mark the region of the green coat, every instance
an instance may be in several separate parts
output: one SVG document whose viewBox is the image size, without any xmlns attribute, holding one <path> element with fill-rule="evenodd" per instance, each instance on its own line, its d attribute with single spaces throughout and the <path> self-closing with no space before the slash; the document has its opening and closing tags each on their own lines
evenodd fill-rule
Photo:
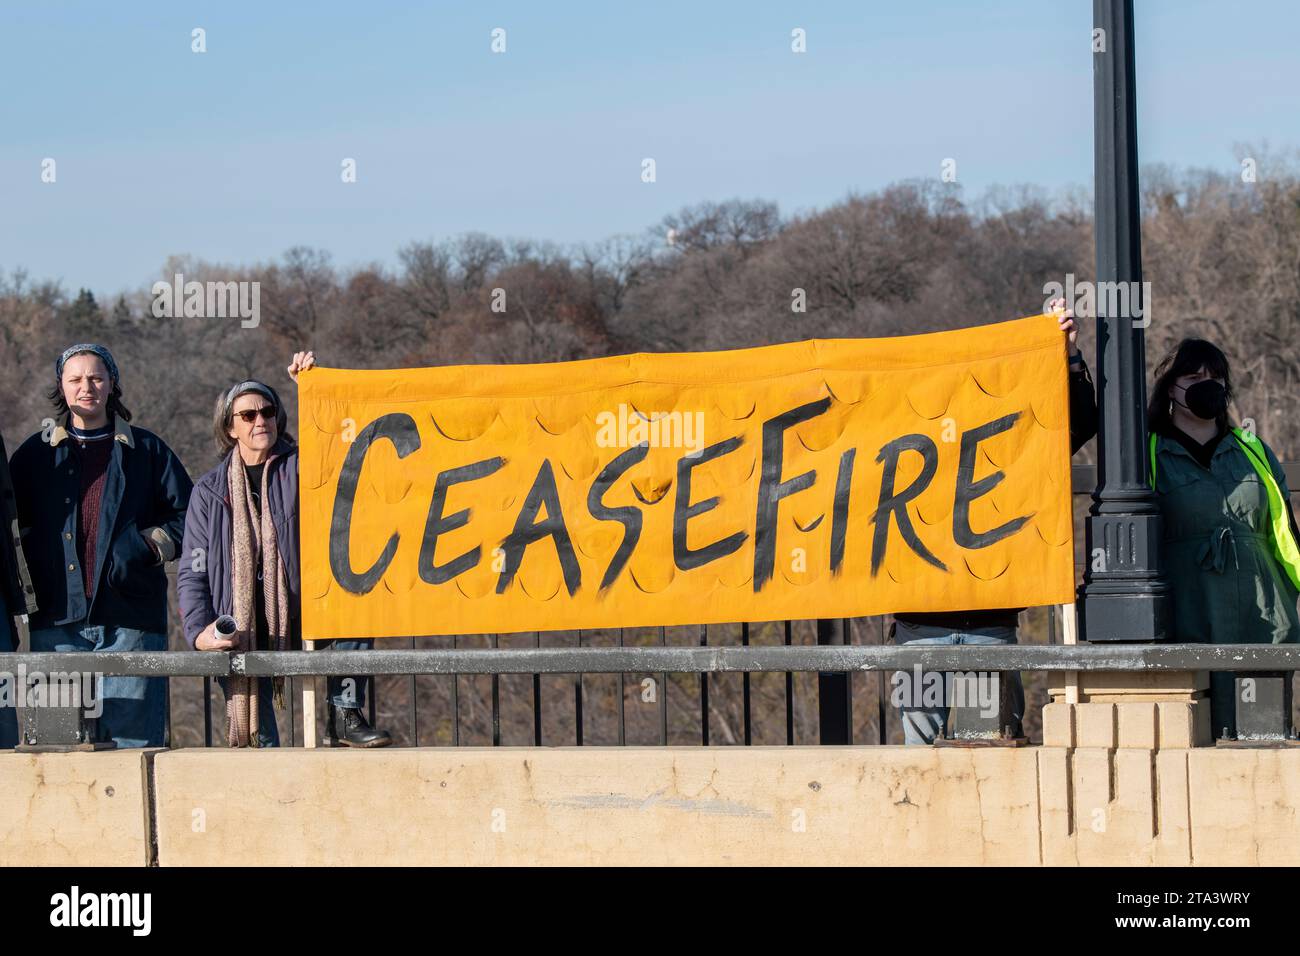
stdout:
<svg viewBox="0 0 1300 956">
<path fill-rule="evenodd" d="M 1228 643 L 1286 643 L 1300 641 L 1300 620 L 1297 615 L 1297 592 L 1270 550 L 1268 531 L 1269 513 L 1265 488 L 1239 444 L 1228 434 L 1218 444 L 1207 471 L 1178 441 L 1159 436 L 1156 445 L 1156 490 L 1164 525 L 1165 568 L 1174 594 L 1173 638 L 1181 642 Z M 1284 496 L 1289 494 L 1282 468 L 1270 448 L 1265 450 Z"/>
<path fill-rule="evenodd" d="M 1206 470 L 1178 441 L 1159 435 L 1156 445 L 1156 492 L 1163 519 L 1164 564 L 1173 596 L 1172 638 L 1179 642 L 1224 644 L 1247 643 L 1290 643 L 1300 641 L 1300 618 L 1297 614 L 1297 592 L 1271 551 L 1268 534 L 1269 514 L 1265 487 L 1238 442 L 1229 434 L 1220 441 Z M 1212 680 L 1212 720 L 1216 736 L 1226 727 L 1234 733 L 1232 676 L 1217 673 Z M 1271 449 L 1266 449 L 1270 465 L 1285 498 L 1290 495 L 1282 469 Z"/>
</svg>

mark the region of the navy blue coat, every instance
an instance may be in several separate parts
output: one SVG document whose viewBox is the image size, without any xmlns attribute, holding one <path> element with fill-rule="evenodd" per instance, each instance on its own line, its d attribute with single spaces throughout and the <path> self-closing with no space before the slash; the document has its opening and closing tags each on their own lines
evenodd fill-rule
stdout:
<svg viewBox="0 0 1300 956">
<path fill-rule="evenodd" d="M 186 521 L 177 584 L 178 596 L 186 639 L 192 648 L 200 633 L 219 616 L 233 614 L 232 557 L 233 523 L 228 481 L 229 469 L 235 452 L 231 452 L 214 468 L 199 479 L 195 487 Z M 269 507 L 276 530 L 279 553 L 284 564 L 289 592 L 291 640 L 299 634 L 300 618 L 299 529 L 298 522 L 298 454 L 296 448 L 283 442 L 275 447 L 276 456 L 268 465 L 266 500 L 262 507 Z"/>
<path fill-rule="evenodd" d="M 65 427 L 55 427 L 50 435 L 35 433 L 18 448 L 10 462 L 23 548 L 29 567 L 39 608 L 31 618 L 32 629 L 75 623 L 110 625 L 166 633 L 168 580 L 163 564 L 148 543 L 152 539 L 165 561 L 177 556 L 192 484 L 180 460 L 157 435 L 117 419 L 110 462 L 106 473 L 96 545 L 95 586 L 91 602 L 87 602 L 76 540 L 80 490 L 80 463 Z"/>
</svg>

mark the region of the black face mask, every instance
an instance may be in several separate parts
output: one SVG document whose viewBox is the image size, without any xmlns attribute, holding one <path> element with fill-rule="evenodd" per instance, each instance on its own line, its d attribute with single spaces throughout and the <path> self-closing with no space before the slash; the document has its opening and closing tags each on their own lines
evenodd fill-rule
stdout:
<svg viewBox="0 0 1300 956">
<path fill-rule="evenodd" d="M 1204 420 L 1215 421 L 1227 411 L 1227 396 L 1225 387 L 1217 381 L 1206 379 L 1185 389 L 1185 403 L 1180 403 L 1193 415 Z"/>
</svg>

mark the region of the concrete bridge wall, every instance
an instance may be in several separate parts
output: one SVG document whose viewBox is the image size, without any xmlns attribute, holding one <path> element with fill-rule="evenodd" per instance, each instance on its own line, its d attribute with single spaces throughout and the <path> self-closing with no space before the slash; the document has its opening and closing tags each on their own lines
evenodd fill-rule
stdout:
<svg viewBox="0 0 1300 956">
<path fill-rule="evenodd" d="M 1300 750 L 1149 749 L 1123 746 L 986 749 L 874 747 L 449 749 L 114 752 L 34 755 L 0 752 L 0 864 L 149 865 L 226 864 L 794 864 L 1023 864 L 1300 865 Z"/>
</svg>

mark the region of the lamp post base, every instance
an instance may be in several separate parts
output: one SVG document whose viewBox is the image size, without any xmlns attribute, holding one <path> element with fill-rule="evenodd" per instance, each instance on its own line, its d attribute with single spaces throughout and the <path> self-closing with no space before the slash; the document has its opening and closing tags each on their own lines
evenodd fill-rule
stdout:
<svg viewBox="0 0 1300 956">
<path fill-rule="evenodd" d="M 1079 605 L 1081 632 L 1089 643 L 1112 642 L 1139 643 L 1151 643 L 1170 639 L 1167 589 L 1146 592 L 1118 591 L 1108 593 L 1105 583 L 1094 581 L 1081 589 Z"/>
</svg>

